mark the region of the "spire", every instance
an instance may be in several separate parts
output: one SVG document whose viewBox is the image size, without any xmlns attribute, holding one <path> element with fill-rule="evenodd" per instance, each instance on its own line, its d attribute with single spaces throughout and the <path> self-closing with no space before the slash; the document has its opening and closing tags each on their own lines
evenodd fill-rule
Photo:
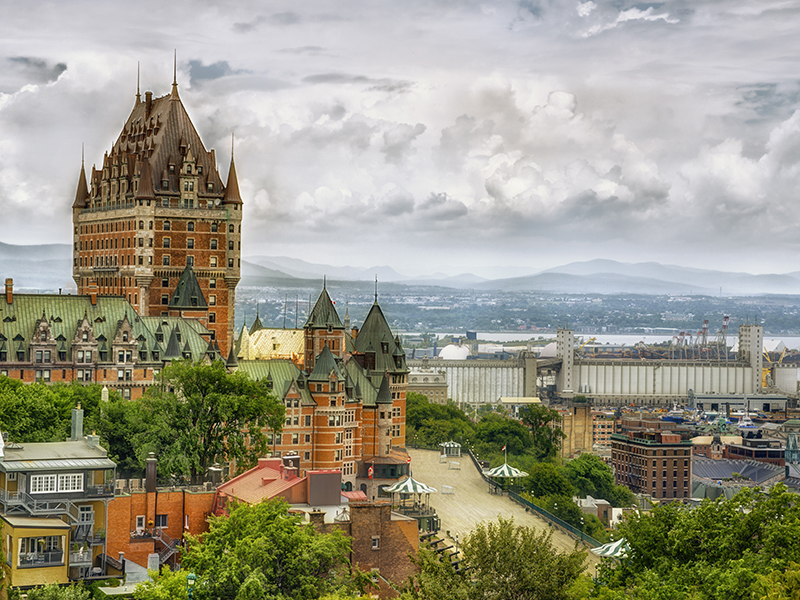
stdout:
<svg viewBox="0 0 800 600">
<path fill-rule="evenodd" d="M 208 306 L 192 267 L 187 264 L 177 285 L 169 304 L 170 308 L 197 310 L 207 310 Z"/>
<path fill-rule="evenodd" d="M 174 55 L 174 60 L 173 79 L 171 97 L 172 100 L 178 100 L 179 98 L 178 94 L 177 71 L 177 51 L 175 48 Z"/>
<path fill-rule="evenodd" d="M 139 182 L 135 198 L 151 199 L 155 198 L 154 188 L 150 161 L 145 158 L 142 161 L 142 165 L 139 176 Z"/>
<path fill-rule="evenodd" d="M 75 200 L 73 204 L 73 208 L 85 208 L 87 205 L 87 200 L 89 197 L 88 186 L 87 186 L 84 162 L 84 151 L 82 145 L 82 156 L 81 167 Z"/>
<path fill-rule="evenodd" d="M 140 62 L 137 61 L 137 74 L 136 97 L 136 102 L 138 105 L 141 101 L 140 86 Z"/>
<path fill-rule="evenodd" d="M 377 273 L 375 276 L 375 286 L 374 303 L 377 304 L 378 298 L 378 282 Z"/>
<path fill-rule="evenodd" d="M 228 179 L 223 198 L 223 203 L 236 204 L 242 204 L 235 167 L 233 149 L 233 134 L 232 136 L 232 143 L 231 162 L 229 172 Z"/>
</svg>

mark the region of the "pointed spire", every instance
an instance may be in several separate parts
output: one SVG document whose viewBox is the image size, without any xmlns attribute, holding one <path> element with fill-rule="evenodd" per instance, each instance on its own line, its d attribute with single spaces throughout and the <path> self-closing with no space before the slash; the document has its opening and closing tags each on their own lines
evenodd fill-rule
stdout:
<svg viewBox="0 0 800 600">
<path fill-rule="evenodd" d="M 377 273 L 375 276 L 375 286 L 374 303 L 377 304 L 378 300 L 378 282 Z"/>
<path fill-rule="evenodd" d="M 88 188 L 86 178 L 84 162 L 84 151 L 82 145 L 82 155 L 81 168 L 78 185 L 77 187 L 75 200 L 73 204 L 73 208 L 85 208 L 87 205 L 87 200 L 89 196 Z"/>
<path fill-rule="evenodd" d="M 141 62 L 137 61 L 137 74 L 136 97 L 136 102 L 138 105 L 141 101 L 140 86 L 140 63 Z"/>
<path fill-rule="evenodd" d="M 242 204 L 235 167 L 233 151 L 233 134 L 232 136 L 232 143 L 231 162 L 228 177 L 228 179 L 223 198 L 223 203 L 238 204 Z"/>
<path fill-rule="evenodd" d="M 178 94 L 177 71 L 177 51 L 175 48 L 174 55 L 174 60 L 173 79 L 171 97 L 172 100 L 178 100 L 179 98 Z"/>
</svg>

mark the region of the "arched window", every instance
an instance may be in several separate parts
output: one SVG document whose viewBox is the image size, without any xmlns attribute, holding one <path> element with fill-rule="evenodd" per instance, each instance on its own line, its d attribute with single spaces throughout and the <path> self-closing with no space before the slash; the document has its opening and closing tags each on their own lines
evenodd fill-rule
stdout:
<svg viewBox="0 0 800 600">
<path fill-rule="evenodd" d="M 229 226 L 229 233 L 234 233 L 235 231 L 234 226 L 235 225 L 231 224 Z"/>
</svg>

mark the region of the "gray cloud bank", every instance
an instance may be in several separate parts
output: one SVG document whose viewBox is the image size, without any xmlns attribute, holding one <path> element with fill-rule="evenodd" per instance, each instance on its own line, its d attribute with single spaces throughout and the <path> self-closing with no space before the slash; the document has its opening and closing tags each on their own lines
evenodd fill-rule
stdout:
<svg viewBox="0 0 800 600">
<path fill-rule="evenodd" d="M 92 27 L 115 17 L 126 23 L 113 40 L 83 35 L 78 1 L 48 5 L 55 14 L 42 21 L 34 3 L 7 6 L 0 27 L 0 202 L 9 228 L 3 242 L 70 241 L 69 213 L 84 142 L 88 164 L 99 163 L 132 105 L 137 61 L 142 64 L 142 87 L 160 95 L 170 91 L 172 47 L 178 47 L 180 93 L 206 145 L 216 148 L 225 177 L 230 133 L 235 132 L 237 169 L 246 203 L 245 254 L 279 254 L 339 264 L 390 264 L 411 274 L 445 270 L 492 275 L 494 265 L 544 268 L 574 260 L 602 257 L 756 271 L 795 270 L 800 210 L 800 81 L 796 72 L 800 2 L 675 2 L 656 4 L 605 2 L 413 2 L 272 3 L 269 15 L 253 2 L 219 8 L 210 3 L 177 2 L 164 9 L 176 17 L 153 21 L 107 5 Z"/>
</svg>

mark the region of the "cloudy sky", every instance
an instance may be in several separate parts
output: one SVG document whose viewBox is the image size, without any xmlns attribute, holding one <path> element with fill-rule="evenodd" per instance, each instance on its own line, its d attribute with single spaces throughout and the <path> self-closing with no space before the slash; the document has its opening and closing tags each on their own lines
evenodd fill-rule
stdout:
<svg viewBox="0 0 800 600">
<path fill-rule="evenodd" d="M 236 164 L 245 203 L 244 255 L 288 256 L 336 265 L 389 265 L 409 275 L 472 272 L 488 277 L 530 272 L 577 260 L 607 258 L 755 272 L 783 272 L 799 270 L 800 226 L 800 0 L 690 0 L 649 4 L 618 1 L 521 0 L 517 2 L 460 0 L 228 2 L 139 0 L 135 2 L 4 2 L 0 24 L 0 202 L 4 222 L 0 242 L 17 243 L 71 242 L 70 214 L 84 143 L 87 167 L 102 160 L 134 103 L 137 62 L 141 62 L 141 88 L 162 96 L 171 90 L 173 50 L 177 48 L 179 92 L 206 146 L 216 148 L 222 176 L 227 175 L 231 131 L 236 135 Z"/>
</svg>

